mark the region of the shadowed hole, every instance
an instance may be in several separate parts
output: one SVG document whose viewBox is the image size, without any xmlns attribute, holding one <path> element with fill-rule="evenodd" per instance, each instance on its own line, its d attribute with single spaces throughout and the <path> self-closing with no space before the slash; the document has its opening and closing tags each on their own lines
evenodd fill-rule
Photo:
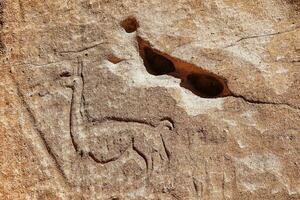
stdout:
<svg viewBox="0 0 300 200">
<path fill-rule="evenodd" d="M 59 76 L 62 77 L 70 77 L 72 74 L 68 71 L 63 71 L 62 74 L 61 72 Z"/>
<path fill-rule="evenodd" d="M 129 17 L 125 19 L 120 23 L 120 24 L 124 29 L 127 33 L 131 33 L 136 31 L 139 26 L 139 25 L 137 21 L 134 17 Z"/>
<path fill-rule="evenodd" d="M 223 85 L 218 79 L 211 75 L 205 74 L 191 74 L 187 76 L 187 80 L 192 87 L 200 96 L 205 97 L 212 98 L 217 97 L 221 95 L 224 89 L 224 87 Z"/>
<path fill-rule="evenodd" d="M 161 55 L 155 52 L 151 49 L 147 47 L 145 48 L 144 49 L 144 63 L 148 72 L 153 75 L 162 75 L 170 73 L 175 71 L 175 67 L 173 63 L 168 59 Z"/>
<path fill-rule="evenodd" d="M 177 58 L 171 56 L 152 48 L 150 43 L 144 40 L 138 36 L 137 39 L 139 50 L 140 55 L 143 60 L 147 72 L 153 75 L 168 75 L 176 78 L 181 80 L 180 86 L 189 90 L 194 94 L 203 98 L 214 98 L 230 96 L 231 92 L 228 87 L 225 79 L 191 63 L 186 62 Z"/>
</svg>

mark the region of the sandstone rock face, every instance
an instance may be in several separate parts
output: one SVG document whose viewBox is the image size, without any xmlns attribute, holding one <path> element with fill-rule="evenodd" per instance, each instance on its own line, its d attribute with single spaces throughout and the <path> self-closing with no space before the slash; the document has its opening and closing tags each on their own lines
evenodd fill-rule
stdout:
<svg viewBox="0 0 300 200">
<path fill-rule="evenodd" d="M 296 0 L 245 1 L 241 0 L 151 0 L 143 1 L 121 0 L 117 1 L 91 0 L 0 0 L 0 96 L 0 199 L 205 199 L 300 199 L 300 3 Z"/>
</svg>

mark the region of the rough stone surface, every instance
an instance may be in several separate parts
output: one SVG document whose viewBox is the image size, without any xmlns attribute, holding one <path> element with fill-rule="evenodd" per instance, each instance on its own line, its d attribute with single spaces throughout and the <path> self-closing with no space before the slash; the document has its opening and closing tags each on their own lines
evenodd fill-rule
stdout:
<svg viewBox="0 0 300 200">
<path fill-rule="evenodd" d="M 0 199 L 161 199 L 300 199 L 300 1 L 296 0 L 200 0 L 152 0 L 142 1 L 122 0 L 118 1 L 96 0 L 0 0 L 0 172 Z M 169 65 L 170 74 L 158 70 L 155 76 L 146 67 Z M 204 80 L 188 82 L 189 73 L 204 74 Z M 220 86 L 224 91 L 206 95 L 207 88 Z M 200 93 L 195 92 L 189 85 L 199 83 Z M 148 47 L 150 54 L 143 49 Z"/>
</svg>

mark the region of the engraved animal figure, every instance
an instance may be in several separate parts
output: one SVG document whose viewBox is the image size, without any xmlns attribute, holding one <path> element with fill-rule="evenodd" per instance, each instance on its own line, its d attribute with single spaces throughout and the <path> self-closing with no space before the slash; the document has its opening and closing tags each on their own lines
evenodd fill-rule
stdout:
<svg viewBox="0 0 300 200">
<path fill-rule="evenodd" d="M 173 128 L 173 124 L 168 120 L 163 120 L 156 126 L 144 123 L 137 120 L 130 120 L 122 121 L 122 119 L 114 118 L 105 118 L 99 121 L 90 121 L 85 117 L 82 104 L 84 84 L 83 83 L 83 76 L 82 72 L 77 72 L 76 75 L 63 78 L 63 85 L 72 89 L 72 96 L 70 114 L 70 133 L 73 145 L 76 151 L 82 156 L 88 156 L 98 163 L 105 164 L 117 160 L 123 156 L 126 151 L 133 150 L 144 160 L 147 171 L 153 169 L 154 164 L 153 160 L 159 158 L 158 164 L 167 161 L 169 161 L 170 153 L 166 146 L 163 136 L 163 134 L 169 134 Z M 77 71 L 82 71 L 82 67 L 81 69 Z"/>
</svg>

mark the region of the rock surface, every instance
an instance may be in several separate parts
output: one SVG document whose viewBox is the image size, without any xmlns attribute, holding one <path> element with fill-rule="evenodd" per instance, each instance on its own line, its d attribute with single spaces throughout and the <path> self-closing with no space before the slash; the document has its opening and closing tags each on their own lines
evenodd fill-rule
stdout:
<svg viewBox="0 0 300 200">
<path fill-rule="evenodd" d="M 0 199 L 205 199 L 300 199 L 300 0 L 286 0 L 246 1 L 240 0 L 154 0 L 140 1 L 122 0 L 118 1 L 86 0 L 0 0 L 0 96 Z"/>
</svg>

